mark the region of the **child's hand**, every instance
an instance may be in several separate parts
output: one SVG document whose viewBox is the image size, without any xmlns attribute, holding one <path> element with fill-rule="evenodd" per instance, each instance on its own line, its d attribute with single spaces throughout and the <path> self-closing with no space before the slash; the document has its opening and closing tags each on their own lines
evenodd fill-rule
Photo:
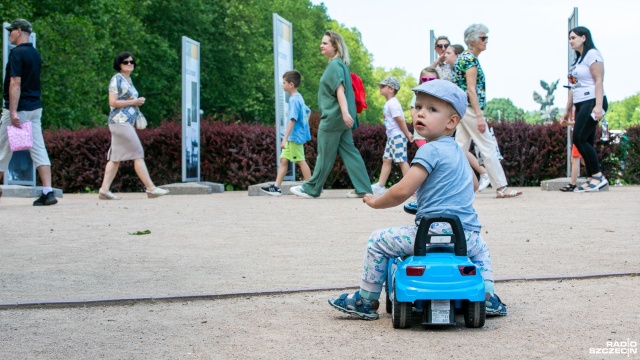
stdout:
<svg viewBox="0 0 640 360">
<path fill-rule="evenodd" d="M 281 149 L 284 149 L 286 145 L 286 141 L 287 143 L 286 139 L 283 138 L 280 145 Z"/>
<path fill-rule="evenodd" d="M 409 143 L 413 143 L 414 141 L 414 139 L 413 134 L 408 134 L 407 137 Z"/>
<path fill-rule="evenodd" d="M 377 195 L 369 194 L 365 194 L 363 198 L 363 203 L 364 203 L 373 208 L 375 208 L 375 204 L 376 200 L 378 197 Z"/>
</svg>

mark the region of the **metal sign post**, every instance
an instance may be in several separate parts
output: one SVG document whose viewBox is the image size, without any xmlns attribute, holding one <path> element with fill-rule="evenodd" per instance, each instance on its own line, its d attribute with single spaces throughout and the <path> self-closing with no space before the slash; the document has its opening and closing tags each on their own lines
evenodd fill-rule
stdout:
<svg viewBox="0 0 640 360">
<path fill-rule="evenodd" d="M 435 35 L 434 30 L 430 30 L 430 59 L 429 64 L 433 64 L 433 63 L 438 57 L 437 53 L 435 51 L 435 47 L 436 39 Z"/>
<path fill-rule="evenodd" d="M 200 120 L 200 43 L 185 36 L 182 37 L 182 182 L 199 182 L 200 178 Z"/>
<path fill-rule="evenodd" d="M 571 177 L 571 160 L 572 138 L 571 140 L 572 127 L 567 125 L 567 177 Z M 568 19 L 568 28 L 567 33 L 573 29 L 578 26 L 578 8 L 575 6 L 571 15 Z M 570 44 L 568 44 L 568 72 L 572 65 L 575 60 L 575 53 Z M 572 109 L 565 109 L 565 111 L 569 110 L 572 111 Z"/>
<path fill-rule="evenodd" d="M 7 171 L 5 172 L 3 181 L 4 185 L 23 185 L 35 187 L 36 185 L 36 170 L 32 161 L 29 150 L 21 150 L 13 153 Z M 5 29 L 11 24 L 4 22 L 2 26 L 3 52 L 3 60 L 2 64 L 3 74 L 2 80 L 4 81 L 4 77 L 6 76 L 6 66 L 9 57 L 9 53 L 15 46 L 9 43 L 9 32 Z M 31 33 L 29 40 L 36 48 L 36 33 Z"/>
<path fill-rule="evenodd" d="M 276 165 L 278 169 L 280 165 L 279 159 L 281 152 L 280 145 L 289 120 L 287 112 L 288 110 L 288 94 L 285 93 L 282 87 L 282 78 L 284 73 L 293 69 L 292 24 L 274 12 L 273 15 L 274 62 L 275 102 L 276 142 Z M 289 162 L 289 167 L 284 180 L 295 181 L 295 162 Z"/>
</svg>

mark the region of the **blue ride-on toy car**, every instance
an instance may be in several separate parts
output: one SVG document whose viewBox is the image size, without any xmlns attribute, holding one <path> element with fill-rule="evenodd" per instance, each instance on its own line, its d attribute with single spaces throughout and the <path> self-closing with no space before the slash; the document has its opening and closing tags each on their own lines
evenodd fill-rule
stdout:
<svg viewBox="0 0 640 360">
<path fill-rule="evenodd" d="M 388 276 L 386 283 L 386 311 L 391 314 L 394 328 L 406 328 L 411 325 L 412 308 L 422 312 L 422 325 L 455 325 L 455 309 L 462 310 L 466 327 L 479 328 L 484 326 L 486 316 L 485 299 L 485 287 L 483 279 L 475 264 L 467 257 L 467 249 L 464 232 L 459 218 L 455 215 L 443 214 L 432 214 L 421 219 L 415 240 L 414 255 L 404 258 L 389 259 Z M 430 225 L 444 221 L 452 226 L 453 235 L 428 234 Z M 415 214 L 415 209 L 409 204 L 405 206 L 405 211 Z"/>
</svg>

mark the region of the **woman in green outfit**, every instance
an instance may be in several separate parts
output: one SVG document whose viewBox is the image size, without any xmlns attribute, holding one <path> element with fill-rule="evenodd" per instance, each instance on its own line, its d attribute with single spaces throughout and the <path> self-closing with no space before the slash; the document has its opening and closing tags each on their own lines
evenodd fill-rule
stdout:
<svg viewBox="0 0 640 360">
<path fill-rule="evenodd" d="M 317 158 L 313 174 L 310 180 L 299 186 L 292 187 L 290 191 L 296 195 L 307 198 L 316 198 L 320 196 L 324 184 L 334 164 L 337 154 L 341 156 L 355 190 L 348 193 L 346 197 L 361 198 L 367 193 L 372 193 L 370 182 L 363 159 L 353 143 L 352 130 L 356 116 L 356 108 L 350 73 L 348 68 L 349 58 L 347 47 L 341 35 L 332 31 L 326 31 L 321 43 L 320 48 L 322 55 L 328 58 L 329 62 L 320 80 L 318 99 L 321 116 L 317 137 Z"/>
</svg>

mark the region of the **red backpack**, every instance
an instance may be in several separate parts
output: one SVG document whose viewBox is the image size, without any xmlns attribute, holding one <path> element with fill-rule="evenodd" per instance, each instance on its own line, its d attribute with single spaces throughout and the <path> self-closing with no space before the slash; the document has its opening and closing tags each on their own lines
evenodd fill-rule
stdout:
<svg viewBox="0 0 640 360">
<path fill-rule="evenodd" d="M 365 109 L 369 107 L 366 103 L 366 94 L 362 80 L 357 74 L 352 72 L 350 73 L 352 84 L 352 88 L 353 88 L 356 106 L 357 113 L 359 114 Z"/>
</svg>

